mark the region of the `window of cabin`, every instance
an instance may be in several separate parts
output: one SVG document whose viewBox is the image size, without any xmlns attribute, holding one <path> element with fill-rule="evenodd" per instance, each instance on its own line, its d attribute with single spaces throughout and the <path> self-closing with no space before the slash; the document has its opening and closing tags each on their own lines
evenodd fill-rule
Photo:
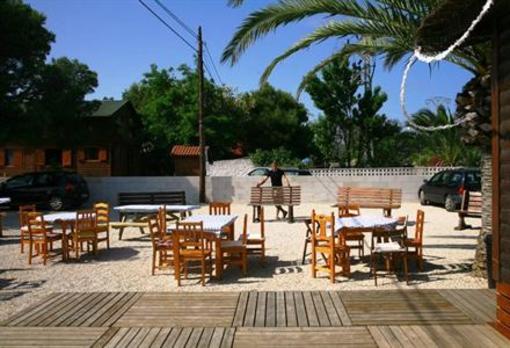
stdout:
<svg viewBox="0 0 510 348">
<path fill-rule="evenodd" d="M 62 150 L 60 149 L 46 149 L 45 151 L 44 162 L 45 166 L 59 167 L 61 166 L 62 158 Z"/>
<path fill-rule="evenodd" d="M 15 161 L 14 157 L 15 155 L 15 151 L 12 149 L 5 149 L 4 152 L 4 165 L 7 167 L 11 166 L 11 167 L 15 165 Z"/>
<path fill-rule="evenodd" d="M 88 161 L 99 161 L 99 148 L 95 147 L 84 148 L 85 160 Z"/>
</svg>

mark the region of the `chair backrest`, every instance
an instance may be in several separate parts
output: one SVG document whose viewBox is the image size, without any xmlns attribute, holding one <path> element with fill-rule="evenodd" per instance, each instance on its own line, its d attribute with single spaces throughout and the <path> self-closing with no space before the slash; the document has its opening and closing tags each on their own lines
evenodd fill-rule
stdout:
<svg viewBox="0 0 510 348">
<path fill-rule="evenodd" d="M 79 233 L 86 232 L 95 231 L 96 225 L 95 211 L 92 209 L 88 209 L 86 210 L 81 210 L 77 211 L 76 215 L 75 228 L 74 233 L 81 234 Z"/>
<path fill-rule="evenodd" d="M 148 223 L 149 231 L 153 248 L 156 248 L 156 245 L 159 240 L 161 240 L 161 228 L 159 218 L 155 217 L 150 217 L 148 221 Z"/>
<path fill-rule="evenodd" d="M 203 229 L 198 227 L 197 223 L 181 223 L 183 224 L 178 224 L 177 228 L 172 231 L 172 236 L 174 247 L 174 253 L 177 255 L 181 254 L 184 249 L 199 251 L 203 256 L 206 248 L 206 237 Z"/>
<path fill-rule="evenodd" d="M 360 206 L 361 205 L 352 203 L 347 205 L 338 207 L 338 213 L 339 217 L 352 217 L 359 216 L 360 214 Z"/>
<path fill-rule="evenodd" d="M 371 244 L 371 249 L 373 250 L 375 245 L 379 243 L 397 242 L 402 246 L 406 238 L 406 233 L 404 229 L 389 228 L 381 227 L 377 227 L 372 231 Z"/>
<path fill-rule="evenodd" d="M 110 221 L 109 218 L 109 204 L 106 202 L 96 202 L 93 207 L 95 212 L 95 216 L 96 224 L 99 225 L 108 225 Z"/>
<path fill-rule="evenodd" d="M 231 203 L 229 202 L 210 202 L 209 205 L 209 214 L 212 215 L 230 215 L 231 213 Z"/>
<path fill-rule="evenodd" d="M 315 241 L 323 241 L 330 240 L 334 238 L 335 226 L 335 222 L 334 213 L 331 213 L 331 215 L 320 214 L 316 214 L 314 209 L 312 212 L 312 240 L 315 244 Z"/>
<path fill-rule="evenodd" d="M 157 217 L 157 221 L 159 225 L 159 229 L 161 237 L 165 234 L 166 234 L 167 228 L 167 216 L 166 211 L 167 213 L 166 206 L 165 204 L 158 209 Z"/>
<path fill-rule="evenodd" d="M 28 224 L 27 217 L 27 213 L 30 212 L 35 212 L 36 210 L 36 206 L 34 205 L 21 205 L 23 206 L 19 206 L 19 216 L 20 228 L 27 225 Z"/>
<path fill-rule="evenodd" d="M 33 212 L 25 212 L 26 224 L 28 226 L 29 236 L 30 239 L 37 238 L 45 237 L 47 231 L 46 222 L 44 221 L 43 214 L 39 212 L 31 211 Z"/>
<path fill-rule="evenodd" d="M 425 214 L 424 211 L 420 210 L 418 210 L 417 213 L 417 215 L 415 227 L 415 240 L 421 242 L 423 237 L 424 225 L 424 218 Z"/>
<path fill-rule="evenodd" d="M 202 221 L 194 222 L 187 222 L 183 221 L 185 222 L 177 222 L 176 227 L 176 228 L 180 230 L 191 231 L 202 231 L 203 229 L 203 223 Z"/>
</svg>

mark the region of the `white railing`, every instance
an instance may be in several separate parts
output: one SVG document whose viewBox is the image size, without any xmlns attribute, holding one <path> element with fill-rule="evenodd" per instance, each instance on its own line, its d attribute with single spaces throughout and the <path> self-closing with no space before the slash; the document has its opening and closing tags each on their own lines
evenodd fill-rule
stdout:
<svg viewBox="0 0 510 348">
<path fill-rule="evenodd" d="M 313 176 L 386 176 L 426 176 L 430 176 L 446 169 L 451 169 L 451 167 L 393 167 L 389 168 L 321 168 L 309 169 Z"/>
</svg>

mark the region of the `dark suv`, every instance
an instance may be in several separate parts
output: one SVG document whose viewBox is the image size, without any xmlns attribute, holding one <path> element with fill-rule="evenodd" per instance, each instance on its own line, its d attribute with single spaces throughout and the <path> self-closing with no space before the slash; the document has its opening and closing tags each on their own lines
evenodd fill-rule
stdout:
<svg viewBox="0 0 510 348">
<path fill-rule="evenodd" d="M 88 186 L 84 179 L 78 174 L 74 172 L 60 171 L 53 171 L 51 172 L 44 172 L 28 173 L 15 176 L 0 184 L 0 197 L 9 197 L 11 200 L 10 205 L 14 207 L 27 204 L 34 204 L 40 208 L 58 211 L 70 207 L 78 207 L 89 199 L 89 194 Z"/>
<path fill-rule="evenodd" d="M 425 180 L 418 193 L 421 205 L 424 205 L 432 203 L 444 205 L 445 208 L 449 211 L 454 211 L 459 209 L 464 191 L 481 191 L 481 177 L 479 169 L 474 169 L 466 168 L 464 169 L 455 169 L 442 171 L 434 175 L 431 179 Z"/>
</svg>

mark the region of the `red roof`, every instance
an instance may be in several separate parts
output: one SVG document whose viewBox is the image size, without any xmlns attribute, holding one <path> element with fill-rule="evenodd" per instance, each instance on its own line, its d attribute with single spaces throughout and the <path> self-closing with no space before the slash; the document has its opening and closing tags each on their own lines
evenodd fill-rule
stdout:
<svg viewBox="0 0 510 348">
<path fill-rule="evenodd" d="M 198 146 L 174 145 L 171 151 L 171 156 L 175 156 L 190 157 L 200 156 L 200 147 Z"/>
</svg>

